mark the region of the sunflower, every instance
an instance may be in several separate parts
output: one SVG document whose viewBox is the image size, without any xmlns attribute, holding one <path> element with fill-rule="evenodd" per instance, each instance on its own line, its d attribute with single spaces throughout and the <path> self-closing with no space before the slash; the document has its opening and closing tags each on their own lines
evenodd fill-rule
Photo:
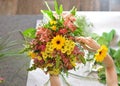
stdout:
<svg viewBox="0 0 120 86">
<path fill-rule="evenodd" d="M 59 35 L 57 35 L 57 36 L 53 38 L 51 42 L 53 45 L 53 47 L 57 49 L 57 50 L 61 50 L 64 45 L 65 41 L 65 38 Z"/>
<path fill-rule="evenodd" d="M 100 49 L 99 48 L 96 54 L 95 53 L 95 58 L 96 62 L 102 62 L 106 56 L 107 54 L 108 48 L 104 45 L 102 45 Z"/>
</svg>

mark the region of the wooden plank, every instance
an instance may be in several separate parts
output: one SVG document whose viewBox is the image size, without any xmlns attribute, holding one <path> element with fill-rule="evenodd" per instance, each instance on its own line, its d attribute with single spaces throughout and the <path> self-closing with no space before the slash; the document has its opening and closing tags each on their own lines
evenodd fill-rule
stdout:
<svg viewBox="0 0 120 86">
<path fill-rule="evenodd" d="M 69 10 L 74 6 L 76 6 L 79 11 L 108 11 L 109 9 L 109 0 L 58 0 L 59 4 L 63 4 L 64 8 L 66 9 L 64 10 Z"/>
<path fill-rule="evenodd" d="M 44 3 L 44 0 L 19 0 L 18 3 L 17 15 L 18 14 L 39 14 L 41 9 L 44 9 L 46 7 Z"/>
<path fill-rule="evenodd" d="M 17 8 L 17 4 L 18 0 L 0 0 L 0 15 L 15 15 L 16 13 Z"/>
</svg>

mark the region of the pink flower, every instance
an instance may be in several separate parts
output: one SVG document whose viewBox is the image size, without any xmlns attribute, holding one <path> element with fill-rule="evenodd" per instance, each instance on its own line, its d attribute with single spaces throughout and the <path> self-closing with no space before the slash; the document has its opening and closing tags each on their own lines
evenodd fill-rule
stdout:
<svg viewBox="0 0 120 86">
<path fill-rule="evenodd" d="M 74 23 L 69 20 L 65 20 L 64 25 L 66 27 L 72 31 L 73 33 L 76 29 L 76 25 L 75 27 Z"/>
<path fill-rule="evenodd" d="M 76 26 L 74 24 L 75 19 L 76 21 L 75 17 L 71 14 L 64 14 L 63 16 L 65 23 L 64 21 L 64 26 L 70 29 L 72 32 L 76 30 Z"/>
<path fill-rule="evenodd" d="M 39 39 L 41 42 L 48 42 L 50 40 L 52 33 L 50 30 L 42 27 L 39 27 L 37 30 L 36 35 Z"/>
<path fill-rule="evenodd" d="M 69 31 L 65 28 L 62 29 L 61 30 L 60 28 L 59 33 L 63 34 L 63 35 L 67 33 Z"/>
</svg>

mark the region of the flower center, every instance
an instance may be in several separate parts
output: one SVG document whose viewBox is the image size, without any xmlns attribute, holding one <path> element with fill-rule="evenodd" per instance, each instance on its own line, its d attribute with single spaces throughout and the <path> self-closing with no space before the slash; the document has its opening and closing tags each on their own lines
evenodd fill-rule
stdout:
<svg viewBox="0 0 120 86">
<path fill-rule="evenodd" d="M 102 51 L 100 51 L 99 53 L 101 56 Z"/>
<path fill-rule="evenodd" d="M 60 41 L 59 40 L 55 43 L 60 44 Z"/>
</svg>

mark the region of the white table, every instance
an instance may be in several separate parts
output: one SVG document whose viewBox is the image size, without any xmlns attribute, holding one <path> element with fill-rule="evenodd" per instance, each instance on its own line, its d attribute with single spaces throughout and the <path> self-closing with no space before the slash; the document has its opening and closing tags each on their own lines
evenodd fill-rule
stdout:
<svg viewBox="0 0 120 86">
<path fill-rule="evenodd" d="M 94 24 L 94 28 L 92 28 L 92 31 L 98 33 L 99 35 L 103 34 L 101 33 L 105 31 L 108 32 L 112 30 L 110 29 L 115 29 L 117 33 L 118 36 L 120 33 L 120 13 L 118 12 L 78 12 L 79 15 L 82 15 L 86 16 L 89 21 L 90 21 Z M 49 75 L 45 75 L 40 69 L 37 69 L 37 70 L 29 72 L 28 75 L 27 86 L 43 86 L 44 82 L 45 84 L 49 78 Z M 77 79 L 70 76 L 69 77 L 65 77 L 67 81 L 72 85 L 70 86 L 104 86 L 103 84 L 99 83 L 99 81 L 92 79 Z M 84 71 L 89 71 L 89 70 L 91 66 L 90 67 L 89 63 L 87 63 L 86 66 L 80 65 L 80 69 L 77 71 L 76 72 L 72 71 L 71 72 L 79 75 L 86 76 L 89 72 L 84 73 L 86 72 Z M 90 75 L 93 77 L 98 77 L 94 74 Z M 114 48 L 116 44 L 115 43 L 111 46 L 114 46 Z M 66 86 L 64 83 L 63 86 Z M 117 40 L 120 38 L 115 39 Z M 62 79 L 61 82 L 62 84 Z"/>
</svg>

